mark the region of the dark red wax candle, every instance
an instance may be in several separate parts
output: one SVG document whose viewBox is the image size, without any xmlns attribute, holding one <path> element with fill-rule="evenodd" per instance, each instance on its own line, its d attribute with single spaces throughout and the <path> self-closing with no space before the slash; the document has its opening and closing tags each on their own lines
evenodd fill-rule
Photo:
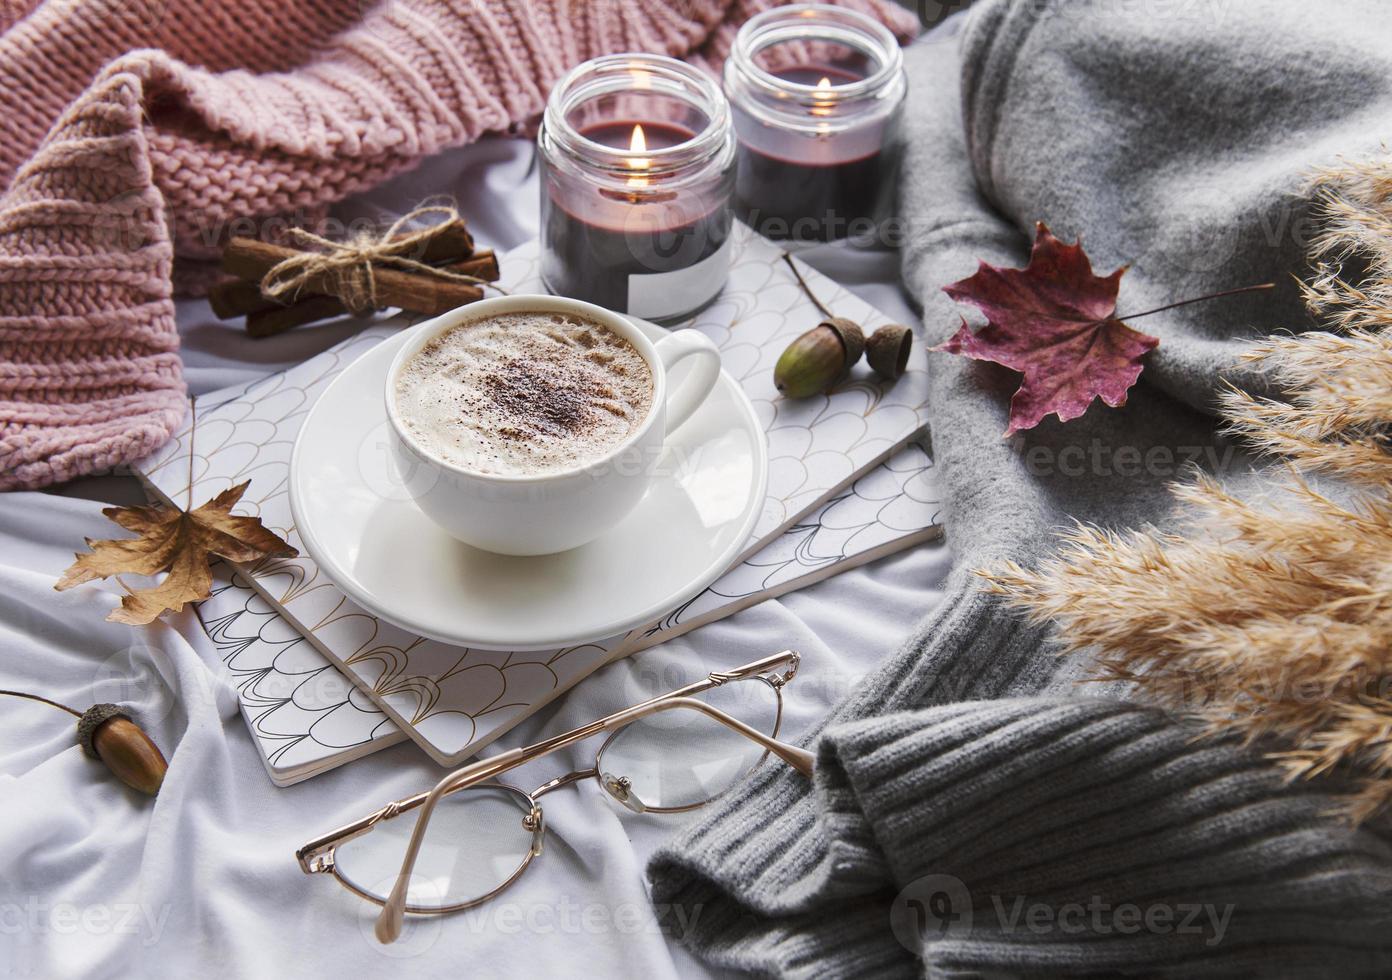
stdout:
<svg viewBox="0 0 1392 980">
<path fill-rule="evenodd" d="M 906 91 L 901 55 L 894 37 L 880 24 L 854 11 L 820 5 L 795 5 L 768 10 L 750 19 L 740 30 L 725 67 L 724 82 L 739 146 L 735 203 L 738 214 L 757 231 L 771 238 L 821 241 L 873 233 L 887 213 L 894 189 L 896 162 L 893 139 Z"/>
<path fill-rule="evenodd" d="M 576 67 L 550 92 L 538 137 L 541 217 L 541 276 L 548 290 L 658 323 L 678 323 L 710 303 L 722 291 L 729 272 L 735 149 L 728 105 L 715 81 L 700 69 L 668 57 L 633 53 L 599 57 Z"/>
<path fill-rule="evenodd" d="M 805 140 L 761 140 L 765 147 L 758 148 L 742 139 L 738 150 L 735 202 L 737 214 L 759 232 L 774 239 L 825 240 L 839 239 L 855 231 L 868 231 L 891 190 L 892 174 L 887 167 L 887 155 L 878 147 L 861 155 L 840 159 L 836 152 L 815 154 Z M 773 73 L 781 80 L 825 89 L 859 80 L 859 76 L 828 66 L 803 66 Z M 808 109 L 810 116 L 819 112 L 815 104 Z"/>
<path fill-rule="evenodd" d="M 547 276 L 548 287 L 555 292 L 618 311 L 654 316 L 650 310 L 632 307 L 630 299 L 636 289 L 641 291 L 646 277 L 689 269 L 720 251 L 729 236 L 730 216 L 727 208 L 675 190 L 668 194 L 663 191 L 663 178 L 644 165 L 648 158 L 637 156 L 631 177 L 619 187 L 601 189 L 577 203 L 560 199 L 567 195 L 551 190 L 545 217 L 545 235 L 554 258 Z M 579 130 L 586 139 L 615 149 L 659 151 L 691 141 L 693 132 L 663 122 L 623 120 L 603 123 Z M 635 146 L 635 128 L 642 132 Z M 661 281 L 646 280 L 659 287 Z"/>
</svg>

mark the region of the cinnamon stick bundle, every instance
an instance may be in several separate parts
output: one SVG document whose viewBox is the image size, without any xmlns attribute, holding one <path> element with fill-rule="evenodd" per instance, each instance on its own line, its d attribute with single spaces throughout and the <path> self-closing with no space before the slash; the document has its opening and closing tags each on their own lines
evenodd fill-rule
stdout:
<svg viewBox="0 0 1392 980">
<path fill-rule="evenodd" d="M 291 308 L 307 303 L 309 299 L 324 300 L 332 297 L 312 297 L 288 304 L 265 297 L 261 292 L 258 280 L 229 279 L 215 284 L 209 291 L 208 298 L 214 315 L 221 319 L 226 319 Z M 467 258 L 444 264 L 441 268 L 494 283 L 500 278 L 500 270 L 496 254 L 490 249 L 482 249 Z M 338 308 L 317 319 L 346 314 L 346 307 L 339 301 Z M 327 303 L 316 303 L 318 309 L 331 309 Z"/>
<path fill-rule="evenodd" d="M 373 270 L 377 302 L 381 306 L 390 306 L 428 315 L 437 315 L 482 298 L 483 290 L 479 285 L 443 280 L 390 268 L 377 268 Z M 282 261 L 300 254 L 296 249 L 248 238 L 233 238 L 223 252 L 222 269 L 238 278 L 259 280 Z M 316 273 L 309 275 L 302 290 L 317 295 L 336 296 L 339 288 L 336 276 L 328 273 Z"/>
<path fill-rule="evenodd" d="M 208 297 L 214 314 L 223 320 L 245 315 L 247 333 L 254 337 L 269 337 L 300 325 L 349 314 L 351 305 L 362 304 L 362 291 L 344 293 L 356 284 L 345 280 L 342 263 L 335 269 L 301 271 L 292 300 L 273 298 L 262 293 L 261 284 L 267 274 L 284 260 L 314 254 L 288 246 L 247 238 L 234 238 L 225 246 L 221 268 L 235 277 L 212 286 Z M 497 258 L 491 250 L 475 250 L 473 238 L 457 213 L 435 228 L 413 248 L 372 260 L 371 303 L 379 307 L 393 307 L 432 316 L 483 298 L 482 285 L 430 274 L 428 270 L 392 267 L 389 262 L 397 258 L 428 265 L 456 275 L 494 283 L 500 276 Z M 421 233 L 400 232 L 385 239 L 386 243 L 401 243 Z M 327 250 L 332 244 L 316 238 L 313 243 Z"/>
</svg>

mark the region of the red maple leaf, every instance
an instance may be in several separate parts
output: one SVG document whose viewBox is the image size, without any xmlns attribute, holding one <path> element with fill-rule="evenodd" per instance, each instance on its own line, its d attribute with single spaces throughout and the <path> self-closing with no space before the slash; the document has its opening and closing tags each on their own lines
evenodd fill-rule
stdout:
<svg viewBox="0 0 1392 980">
<path fill-rule="evenodd" d="M 1081 417 L 1096 396 L 1112 407 L 1121 407 L 1142 370 L 1141 357 L 1159 344 L 1159 339 L 1133 330 L 1115 316 L 1119 284 L 1126 266 L 1105 277 L 1096 276 L 1082 245 L 1061 243 L 1040 221 L 1028 266 L 1023 269 L 1000 268 L 983 262 L 974 275 L 943 288 L 956 301 L 974 305 L 987 316 L 987 325 L 974 333 L 964 320 L 960 330 L 936 350 L 994 362 L 1023 374 L 1023 380 L 1011 400 L 1009 424 L 1004 436 L 1035 426 L 1052 412 L 1063 421 Z"/>
</svg>

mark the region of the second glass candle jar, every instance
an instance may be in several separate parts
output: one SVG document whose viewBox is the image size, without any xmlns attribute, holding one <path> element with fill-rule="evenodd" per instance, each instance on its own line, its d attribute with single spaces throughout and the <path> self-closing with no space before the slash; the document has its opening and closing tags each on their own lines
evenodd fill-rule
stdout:
<svg viewBox="0 0 1392 980">
<path fill-rule="evenodd" d="M 897 170 L 896 133 L 907 88 L 900 49 L 894 36 L 881 24 L 852 10 L 812 4 L 776 8 L 750 19 L 740 31 L 725 67 L 724 81 L 739 144 L 736 202 L 738 216 L 769 238 L 824 241 L 871 233 L 891 205 Z"/>
<path fill-rule="evenodd" d="M 541 164 L 542 276 L 548 290 L 663 324 L 683 319 L 716 298 L 728 276 L 735 148 L 728 104 L 716 83 L 696 69 L 668 57 L 634 54 L 600 57 L 578 67 L 557 84 L 549 98 L 538 139 Z"/>
</svg>

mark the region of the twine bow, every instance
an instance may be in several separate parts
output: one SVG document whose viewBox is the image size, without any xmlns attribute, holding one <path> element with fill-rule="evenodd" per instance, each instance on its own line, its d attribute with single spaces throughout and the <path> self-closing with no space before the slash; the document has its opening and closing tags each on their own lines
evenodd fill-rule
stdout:
<svg viewBox="0 0 1392 980">
<path fill-rule="evenodd" d="M 337 242 L 298 228 L 289 229 L 286 236 L 296 245 L 315 249 L 283 260 L 270 269 L 260 281 L 261 292 L 266 298 L 285 301 L 293 300 L 311 279 L 323 278 L 332 284 L 332 291 L 353 314 L 362 315 L 378 308 L 374 265 L 387 266 L 443 280 L 501 288 L 481 278 L 409 258 L 410 254 L 420 254 L 428 243 L 462 220 L 456 208 L 448 205 L 429 205 L 416 208 L 398 219 L 379 236 L 365 230 L 346 242 Z M 442 220 L 416 231 L 404 232 L 406 226 L 431 215 L 439 215 Z"/>
</svg>

